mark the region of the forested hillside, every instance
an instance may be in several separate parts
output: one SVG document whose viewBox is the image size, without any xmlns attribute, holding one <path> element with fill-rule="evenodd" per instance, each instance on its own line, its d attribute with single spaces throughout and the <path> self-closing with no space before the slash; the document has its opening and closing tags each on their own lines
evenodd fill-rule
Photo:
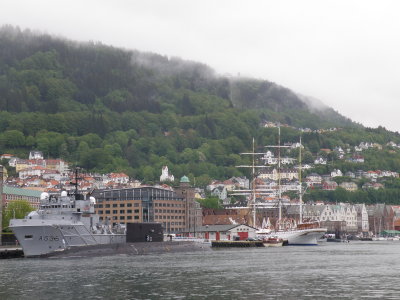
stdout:
<svg viewBox="0 0 400 300">
<path fill-rule="evenodd" d="M 276 143 L 277 130 L 262 127 L 263 122 L 280 122 L 291 126 L 284 129 L 282 140 L 289 143 L 298 141 L 300 133 L 296 127 L 316 129 L 338 127 L 342 129 L 336 132 L 323 134 L 315 133 L 303 134 L 308 157 L 317 155 L 320 149 L 359 144 L 362 140 L 385 144 L 390 141 L 400 142 L 399 135 L 382 129 L 366 129 L 339 114 L 330 108 L 317 109 L 288 89 L 271 82 L 246 78 L 235 78 L 220 76 L 207 66 L 199 63 L 131 50 L 119 49 L 99 43 L 79 43 L 5 26 L 0 29 L 0 153 L 11 153 L 25 158 L 31 148 L 43 151 L 46 157 L 62 158 L 74 165 L 79 165 L 90 171 L 106 172 L 123 171 L 133 177 L 149 182 L 155 182 L 159 178 L 162 166 L 166 164 L 177 178 L 185 174 L 195 179 L 199 185 L 208 182 L 210 178 L 225 178 L 242 173 L 235 166 L 246 161 L 238 153 L 250 150 L 252 137 L 256 138 L 258 146 Z M 400 171 L 400 158 L 396 156 L 396 164 L 389 166 Z"/>
</svg>

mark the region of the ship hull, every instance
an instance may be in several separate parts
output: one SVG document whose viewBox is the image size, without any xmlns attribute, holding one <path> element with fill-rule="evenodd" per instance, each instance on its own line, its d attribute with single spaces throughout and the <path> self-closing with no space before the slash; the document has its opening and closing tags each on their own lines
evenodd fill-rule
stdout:
<svg viewBox="0 0 400 300">
<path fill-rule="evenodd" d="M 284 240 L 287 240 L 289 246 L 290 245 L 300 245 L 304 246 L 309 245 L 318 245 L 318 239 L 326 233 L 327 229 L 323 228 L 314 228 L 312 229 L 293 230 L 285 231 L 280 231 L 274 232 L 270 235 L 280 238 Z"/>
<path fill-rule="evenodd" d="M 35 220 L 12 220 L 10 226 L 23 250 L 25 257 L 34 257 L 43 256 L 53 252 L 63 251 L 73 247 L 77 247 L 102 244 L 125 243 L 126 241 L 126 234 L 91 234 L 85 226 L 80 222 L 73 224 L 64 223 L 52 224 L 42 220 L 38 220 L 41 224 Z"/>
</svg>

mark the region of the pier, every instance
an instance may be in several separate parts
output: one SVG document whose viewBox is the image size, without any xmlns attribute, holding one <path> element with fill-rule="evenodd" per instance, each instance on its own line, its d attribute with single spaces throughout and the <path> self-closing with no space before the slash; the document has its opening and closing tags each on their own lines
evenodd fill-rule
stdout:
<svg viewBox="0 0 400 300">
<path fill-rule="evenodd" d="M 21 247 L 0 247 L 0 259 L 17 258 L 21 258 L 25 256 Z"/>
</svg>

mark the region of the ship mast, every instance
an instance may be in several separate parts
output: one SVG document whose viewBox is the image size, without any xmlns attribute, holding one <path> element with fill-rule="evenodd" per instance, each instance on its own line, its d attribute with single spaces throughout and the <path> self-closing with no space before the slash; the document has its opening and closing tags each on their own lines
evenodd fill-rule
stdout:
<svg viewBox="0 0 400 300">
<path fill-rule="evenodd" d="M 302 145 L 301 134 L 300 136 L 299 161 L 299 199 L 299 223 L 302 223 L 303 221 L 303 216 L 302 207 L 303 203 L 302 198 L 302 168 L 301 153 Z"/>
<path fill-rule="evenodd" d="M 252 145 L 252 152 L 248 153 L 240 153 L 243 155 L 252 155 L 252 164 L 250 165 L 240 165 L 235 167 L 244 168 L 251 168 L 252 170 L 251 186 L 249 190 L 234 190 L 235 193 L 231 194 L 234 195 L 245 195 L 249 196 L 248 207 L 253 209 L 251 210 L 252 214 L 252 224 L 255 228 L 256 226 L 256 172 L 256 168 L 265 168 L 265 166 L 254 164 L 256 163 L 255 156 L 258 155 L 265 155 L 265 153 L 256 153 L 255 150 L 255 140 L 253 136 Z"/>
<path fill-rule="evenodd" d="M 282 146 L 281 143 L 281 131 L 280 124 L 278 124 L 278 145 L 274 146 L 264 146 L 266 147 L 273 148 L 277 148 L 278 150 L 278 162 L 277 160 L 278 166 L 277 170 L 278 180 L 278 221 L 277 223 L 278 227 L 278 231 L 281 230 L 282 216 L 282 198 L 281 177 L 281 148 L 287 148 L 290 146 Z"/>
<path fill-rule="evenodd" d="M 280 125 L 279 123 L 278 130 L 278 198 L 278 231 L 281 230 L 282 212 L 282 204 L 281 193 L 282 195 L 281 188 L 281 145 L 280 136 L 281 134 Z"/>
<path fill-rule="evenodd" d="M 253 227 L 256 227 L 256 204 L 255 185 L 255 155 L 253 155 L 252 158 L 252 199 L 253 211 L 252 209 L 253 217 Z M 255 141 L 253 136 L 252 145 L 252 152 L 255 153 Z"/>
</svg>

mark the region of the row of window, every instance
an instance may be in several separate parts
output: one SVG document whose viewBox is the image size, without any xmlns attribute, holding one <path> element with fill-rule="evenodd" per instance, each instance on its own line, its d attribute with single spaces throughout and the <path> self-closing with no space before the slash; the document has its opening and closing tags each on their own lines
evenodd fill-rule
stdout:
<svg viewBox="0 0 400 300">
<path fill-rule="evenodd" d="M 38 203 L 40 202 L 39 198 L 35 197 L 32 197 L 20 195 L 9 194 L 5 194 L 5 199 L 8 200 L 25 200 L 32 203 Z"/>
<path fill-rule="evenodd" d="M 180 198 L 170 197 L 172 198 L 166 197 L 148 197 L 150 198 L 144 197 L 127 197 L 119 196 L 121 197 L 105 198 L 101 197 L 97 197 L 98 201 L 102 201 L 100 202 L 107 201 L 105 202 L 112 201 L 116 201 L 121 200 L 125 201 L 140 200 L 140 201 L 147 200 L 155 200 L 174 201 L 184 201 L 184 199 Z"/>
<path fill-rule="evenodd" d="M 126 203 L 126 207 L 139 207 L 140 205 L 140 203 L 133 203 L 133 206 L 132 203 Z M 106 208 L 110 208 L 111 206 L 111 204 L 105 204 L 103 207 L 103 204 L 97 204 L 96 206 L 97 208 L 101 208 L 105 207 Z M 113 209 L 114 208 L 119 207 L 125 207 L 125 203 L 123 203 L 117 204 L 116 203 L 112 204 Z"/>
<path fill-rule="evenodd" d="M 185 211 L 183 210 L 171 210 L 167 209 L 169 210 L 163 209 L 155 209 L 154 212 L 157 213 L 185 213 Z"/>
<path fill-rule="evenodd" d="M 127 221 L 128 220 L 133 220 L 131 219 L 138 220 L 139 220 L 139 216 L 126 216 Z M 125 220 L 125 216 L 119 216 L 119 220 Z M 112 219 L 113 220 L 118 220 L 118 217 L 117 216 L 113 216 Z M 100 217 L 99 220 L 102 221 L 103 219 L 103 217 Z M 122 223 L 123 225 L 123 222 L 119 222 Z"/>
<path fill-rule="evenodd" d="M 138 214 L 141 211 L 138 209 L 134 209 L 136 210 L 127 209 L 129 210 L 124 211 L 126 210 L 119 210 L 119 214 L 126 214 L 124 213 L 131 214 L 133 212 Z M 105 214 L 110 214 L 111 211 L 109 210 L 105 210 Z M 118 214 L 118 210 L 113 210 L 112 213 L 114 214 Z M 103 214 L 104 212 L 103 210 L 99 210 L 98 213 L 99 214 Z"/>
<path fill-rule="evenodd" d="M 139 216 L 126 216 L 127 221 L 128 220 L 133 220 L 131 219 L 138 220 L 139 220 Z M 119 216 L 119 220 L 125 220 L 125 216 Z M 118 220 L 118 217 L 117 216 L 113 216 L 112 220 L 113 219 L 114 220 Z"/>
<path fill-rule="evenodd" d="M 119 208 L 128 207 L 139 207 L 140 205 L 140 203 L 118 203 L 120 204 L 115 203 L 111 205 L 112 204 L 98 204 L 94 207 L 99 208 L 107 208 L 114 207 L 112 208 L 121 207 Z M 184 204 L 166 203 L 154 203 L 154 206 L 157 207 L 185 207 L 185 205 Z"/>
<path fill-rule="evenodd" d="M 154 219 L 184 219 L 184 216 L 164 216 L 166 215 L 162 216 L 157 215 L 153 216 L 156 218 Z"/>
<path fill-rule="evenodd" d="M 186 205 L 179 203 L 180 204 L 170 203 L 156 203 L 158 202 L 154 203 L 154 207 L 183 207 Z"/>
</svg>

